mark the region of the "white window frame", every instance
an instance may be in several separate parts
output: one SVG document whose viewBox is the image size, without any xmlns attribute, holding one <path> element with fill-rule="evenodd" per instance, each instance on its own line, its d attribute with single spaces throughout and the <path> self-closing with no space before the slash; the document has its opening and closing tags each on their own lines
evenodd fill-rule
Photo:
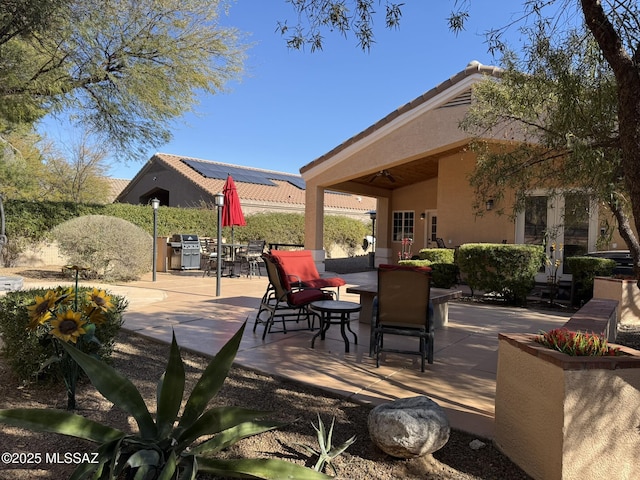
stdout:
<svg viewBox="0 0 640 480">
<path fill-rule="evenodd" d="M 557 192 L 554 197 L 547 190 L 534 190 L 527 193 L 527 196 L 545 196 L 551 199 L 548 203 L 547 212 L 547 216 L 549 227 L 557 236 L 549 239 L 546 255 L 550 255 L 550 247 L 552 243 L 560 244 L 564 244 L 564 227 L 563 229 L 564 205 L 565 199 L 563 191 Z M 598 202 L 591 198 L 589 209 L 589 222 L 587 242 L 587 247 L 588 251 L 592 251 L 596 250 L 596 244 L 599 231 L 599 209 Z M 525 212 L 523 211 L 518 213 L 515 224 L 515 241 L 518 245 L 524 243 Z M 558 277 L 563 280 L 571 280 L 571 274 L 564 274 L 563 269 L 564 265 L 561 265 L 558 273 Z M 536 281 L 541 282 L 546 281 L 546 273 L 541 273 L 536 276 Z"/>
<path fill-rule="evenodd" d="M 414 210 L 394 210 L 392 213 L 392 242 L 397 243 L 402 242 L 403 238 L 410 238 L 414 239 L 415 235 L 415 226 L 416 228 L 415 220 L 416 216 Z M 396 231 L 396 219 L 397 215 L 401 215 L 400 232 Z M 411 233 L 409 234 L 406 232 L 407 226 L 409 220 L 411 220 Z M 398 232 L 401 235 L 398 238 Z"/>
</svg>

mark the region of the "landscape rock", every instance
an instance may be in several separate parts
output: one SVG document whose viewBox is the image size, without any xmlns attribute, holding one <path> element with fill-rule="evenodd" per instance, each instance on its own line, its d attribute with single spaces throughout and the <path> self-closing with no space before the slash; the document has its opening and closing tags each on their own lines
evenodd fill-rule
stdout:
<svg viewBox="0 0 640 480">
<path fill-rule="evenodd" d="M 477 439 L 472 440 L 469 445 L 472 450 L 478 450 L 486 446 L 486 443 L 483 442 Z"/>
<path fill-rule="evenodd" d="M 392 456 L 400 458 L 414 458 L 430 454 L 440 449 L 447 443 L 450 433 L 450 426 L 444 411 L 437 403 L 425 396 L 402 398 L 389 403 L 376 406 L 370 413 L 368 419 L 368 430 L 373 443 L 384 452 Z"/>
</svg>

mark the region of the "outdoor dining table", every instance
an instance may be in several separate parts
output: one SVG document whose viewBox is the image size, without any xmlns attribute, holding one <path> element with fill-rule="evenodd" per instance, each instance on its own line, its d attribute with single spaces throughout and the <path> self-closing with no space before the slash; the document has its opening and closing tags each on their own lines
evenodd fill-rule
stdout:
<svg viewBox="0 0 640 480">
<path fill-rule="evenodd" d="M 225 262 L 223 264 L 227 270 L 227 273 L 221 276 L 228 277 L 239 277 L 240 275 L 235 272 L 235 264 L 236 266 L 235 258 L 236 254 L 239 250 L 243 248 L 247 248 L 247 244 L 233 244 L 223 243 L 222 245 L 223 255 L 219 258 Z"/>
<path fill-rule="evenodd" d="M 349 353 L 349 340 L 346 334 L 346 328 L 353 334 L 355 344 L 357 345 L 357 334 L 351 330 L 350 323 L 351 319 L 350 314 L 361 310 L 361 305 L 355 302 L 335 300 L 321 300 L 310 303 L 311 309 L 320 313 L 320 327 L 319 332 L 312 337 L 311 347 L 314 348 L 315 341 L 318 336 L 324 341 L 327 330 L 334 324 L 340 324 L 341 333 L 345 344 L 345 352 Z"/>
</svg>

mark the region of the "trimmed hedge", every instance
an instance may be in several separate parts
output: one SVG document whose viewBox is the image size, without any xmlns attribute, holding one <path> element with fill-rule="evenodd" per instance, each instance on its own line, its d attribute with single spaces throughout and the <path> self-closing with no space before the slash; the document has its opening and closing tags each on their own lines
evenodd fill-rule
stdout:
<svg viewBox="0 0 640 480">
<path fill-rule="evenodd" d="M 421 260 L 428 260 L 433 263 L 437 263 L 454 264 L 455 249 L 435 248 L 427 248 L 419 250 L 418 255 Z"/>
<path fill-rule="evenodd" d="M 6 231 L 10 241 L 3 253 L 3 264 L 8 267 L 27 245 L 39 242 L 48 238 L 53 228 L 69 220 L 86 215 L 103 215 L 123 219 L 141 228 L 151 235 L 153 234 L 153 213 L 150 205 L 113 204 L 101 205 L 80 204 L 60 202 L 7 200 L 4 205 L 6 217 Z M 304 243 L 304 215 L 300 213 L 269 213 L 252 214 L 245 217 L 247 225 L 234 228 L 234 241 L 246 243 L 250 240 L 263 239 L 270 243 Z M 208 205 L 193 208 L 181 208 L 160 206 L 158 212 L 158 235 L 168 237 L 174 234 L 196 234 L 201 237 L 217 237 L 217 212 Z M 358 254 L 362 240 L 370 231 L 370 227 L 365 223 L 356 219 L 337 215 L 327 215 L 324 220 L 324 247 L 328 253 L 333 245 L 339 245 L 351 255 Z M 221 234 L 227 239 L 231 239 L 231 227 L 224 227 Z"/>
<path fill-rule="evenodd" d="M 581 305 L 587 302 L 593 297 L 593 285 L 595 276 L 612 276 L 616 263 L 614 260 L 603 258 L 583 256 L 576 256 L 566 258 L 565 262 L 572 275 L 572 305 Z"/>
<path fill-rule="evenodd" d="M 458 249 L 457 262 L 464 279 L 472 290 L 481 290 L 488 293 L 495 292 L 502 296 L 506 302 L 519 305 L 525 304 L 527 296 L 535 285 L 535 276 L 544 262 L 544 251 L 542 246 L 536 245 L 488 244 L 464 244 Z"/>
<path fill-rule="evenodd" d="M 414 266 L 418 266 L 422 267 L 427 266 L 432 269 L 431 279 L 433 287 L 449 289 L 458 283 L 459 269 L 457 265 L 451 262 L 433 262 L 426 259 L 420 260 L 400 260 L 398 263 L 402 265 Z"/>
</svg>

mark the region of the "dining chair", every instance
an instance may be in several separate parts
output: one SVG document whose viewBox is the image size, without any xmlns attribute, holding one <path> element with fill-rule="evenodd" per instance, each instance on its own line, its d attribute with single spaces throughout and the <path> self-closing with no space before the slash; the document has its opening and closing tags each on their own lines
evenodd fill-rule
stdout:
<svg viewBox="0 0 640 480">
<path fill-rule="evenodd" d="M 383 264 L 378 267 L 378 283 L 371 328 L 371 349 L 376 359 L 376 366 L 380 367 L 380 353 L 389 352 L 401 354 L 418 355 L 421 359 L 421 372 L 425 371 L 425 361 L 433 364 L 434 332 L 434 327 L 430 305 L 430 291 L 431 271 L 430 267 L 419 267 Z M 385 346 L 385 336 L 388 344 L 394 341 L 388 336 L 414 337 L 418 338 L 418 348 L 412 350 L 408 348 L 410 342 L 403 341 L 392 348 Z"/>
<path fill-rule="evenodd" d="M 245 248 L 238 253 L 236 257 L 240 262 L 240 270 L 241 274 L 244 273 L 250 278 L 256 275 L 261 277 L 260 266 L 262 262 L 262 257 L 266 244 L 266 240 L 250 240 Z"/>
</svg>

